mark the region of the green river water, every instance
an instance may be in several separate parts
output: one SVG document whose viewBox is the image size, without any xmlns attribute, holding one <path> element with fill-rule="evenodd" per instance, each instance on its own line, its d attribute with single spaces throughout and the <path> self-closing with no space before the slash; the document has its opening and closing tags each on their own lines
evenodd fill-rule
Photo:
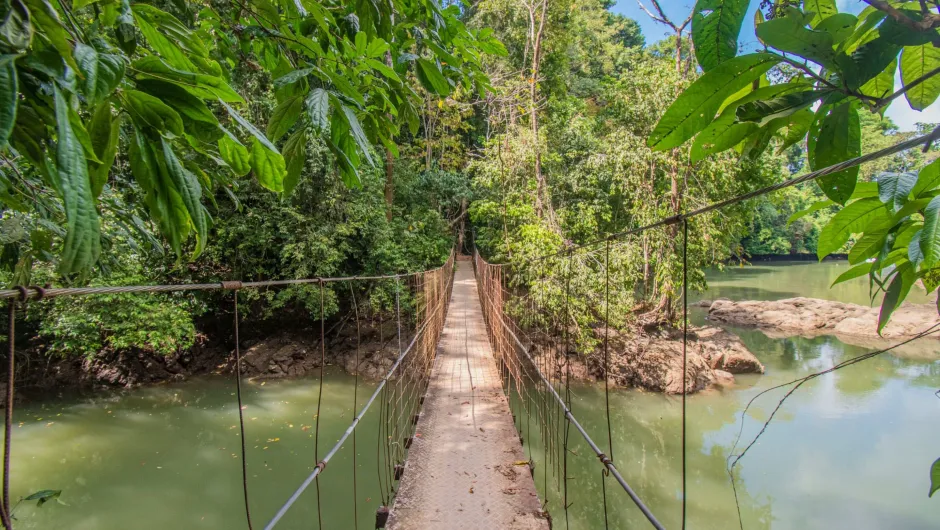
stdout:
<svg viewBox="0 0 940 530">
<path fill-rule="evenodd" d="M 107 395 L 64 395 L 17 406 L 13 436 L 12 493 L 14 499 L 41 489 L 62 489 L 61 504 L 20 505 L 16 529 L 245 529 L 234 383 L 228 378 L 207 378 Z M 928 499 L 928 467 L 940 454 L 940 362 L 933 342 L 897 354 L 887 354 L 812 381 L 793 395 L 735 471 L 743 528 L 805 529 L 810 528 L 940 528 L 940 498 Z M 737 512 L 725 461 L 740 427 L 743 407 L 757 392 L 871 350 L 829 337 L 772 339 L 754 330 L 734 329 L 767 367 L 766 375 L 741 375 L 732 389 L 710 391 L 688 397 L 688 527 L 695 529 L 738 528 Z M 260 528 L 312 469 L 314 419 L 318 389 L 315 379 L 244 385 L 251 505 L 256 528 Z M 611 393 L 613 457 L 623 475 L 668 528 L 679 528 L 681 488 L 680 398 L 630 390 Z M 828 285 L 848 265 L 828 262 L 761 265 L 710 273 L 708 298 L 774 299 L 800 295 L 867 303 L 867 282 L 861 280 L 829 291 Z M 358 506 L 359 528 L 372 528 L 376 507 L 381 503 L 376 464 L 377 415 L 367 416 L 357 432 L 357 472 L 354 476 L 351 443 L 338 454 L 320 481 L 323 528 L 353 529 L 353 505 Z M 569 528 L 605 528 L 601 477 L 597 460 L 572 429 L 568 469 Z M 352 419 L 354 378 L 332 371 L 325 382 L 320 429 L 320 454 L 336 440 Z M 606 451 L 607 438 L 603 387 L 580 386 L 573 389 L 573 412 Z M 537 465 L 536 479 L 542 498 L 547 498 L 555 529 L 566 528 L 557 480 L 543 460 L 537 428 L 525 440 Z M 647 528 L 642 516 L 612 479 L 607 480 L 609 528 Z M 316 491 L 312 486 L 277 528 L 316 528 Z M 743 441 L 754 435 L 784 392 L 776 391 L 759 400 L 744 419 Z M 374 387 L 360 382 L 358 399 L 363 403 Z M 693 322 L 702 323 L 704 310 L 694 309 Z M 354 504 L 353 476 L 358 490 Z"/>
</svg>

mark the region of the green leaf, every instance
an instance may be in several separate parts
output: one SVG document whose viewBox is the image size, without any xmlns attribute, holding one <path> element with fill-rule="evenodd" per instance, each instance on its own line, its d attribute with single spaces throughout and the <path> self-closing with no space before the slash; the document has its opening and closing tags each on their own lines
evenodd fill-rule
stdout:
<svg viewBox="0 0 940 530">
<path fill-rule="evenodd" d="M 41 507 L 45 503 L 49 501 L 58 499 L 61 494 L 62 490 L 41 490 L 24 498 L 25 501 L 37 501 L 37 507 Z"/>
<path fill-rule="evenodd" d="M 191 55 L 202 57 L 208 57 L 209 53 L 208 48 L 199 36 L 174 16 L 151 5 L 142 3 L 137 3 L 132 6 L 133 12 L 137 19 L 140 26 L 142 27 L 141 21 L 145 21 L 181 49 Z"/>
<path fill-rule="evenodd" d="M 903 85 L 907 86 L 940 67 L 940 50 L 930 43 L 919 46 L 909 46 L 904 48 L 901 54 L 901 77 Z M 908 90 L 905 95 L 911 107 L 916 110 L 922 111 L 932 104 L 940 95 L 940 75 L 934 75 L 926 80 Z"/>
<path fill-rule="evenodd" d="M 831 284 L 830 288 L 838 284 L 863 276 L 868 275 L 872 268 L 870 263 L 865 262 L 854 266 L 850 268 L 838 276 L 835 281 Z"/>
<path fill-rule="evenodd" d="M 128 0 L 120 0 L 119 14 L 116 18 L 114 26 L 114 34 L 115 40 L 120 48 L 128 55 L 133 55 L 137 47 L 134 19 L 130 5 Z"/>
<path fill-rule="evenodd" d="M 863 199 L 850 203 L 837 213 L 822 230 L 818 239 L 817 254 L 820 260 L 841 248 L 848 240 L 851 234 L 860 232 L 876 217 L 887 213 L 881 200 L 873 197 Z"/>
<path fill-rule="evenodd" d="M 202 187 L 197 177 L 182 165 L 173 151 L 171 144 L 164 138 L 160 139 L 162 147 L 165 165 L 166 173 L 183 202 L 196 232 L 197 245 L 192 258 L 198 257 L 204 249 L 207 241 L 208 229 L 208 220 L 203 206 L 201 202 Z"/>
<path fill-rule="evenodd" d="M 371 166 L 375 166 L 375 162 L 371 153 L 372 146 L 365 134 L 354 111 L 347 106 L 343 105 L 342 108 L 343 115 L 348 123 L 352 136 L 363 155 Z"/>
<path fill-rule="evenodd" d="M 59 89 L 54 85 L 54 92 L 57 140 L 56 149 L 56 188 L 64 203 L 67 229 L 67 233 L 60 256 L 59 272 L 64 275 L 74 273 L 87 274 L 97 261 L 100 251 L 100 230 L 99 221 L 92 194 L 84 150 L 75 135 L 68 114 L 68 104 Z"/>
<path fill-rule="evenodd" d="M 940 196 L 933 198 L 924 210 L 924 225 L 921 231 L 920 238 L 920 247 L 924 257 L 924 263 L 925 267 L 930 268 L 934 267 L 940 260 Z"/>
<path fill-rule="evenodd" d="M 818 100 L 831 92 L 830 90 L 809 90 L 802 92 L 789 93 L 766 101 L 755 101 L 738 107 L 736 112 L 737 118 L 741 121 L 757 122 L 761 127 L 773 119 L 789 116 L 808 107 Z"/>
<path fill-rule="evenodd" d="M 365 62 L 367 65 L 383 74 L 387 78 L 398 83 L 401 83 L 401 80 L 394 70 L 386 65 L 377 60 L 373 59 L 367 59 Z"/>
<path fill-rule="evenodd" d="M 247 120 L 239 114 L 223 100 L 220 99 L 221 104 L 223 105 L 233 119 L 266 147 L 275 153 L 279 153 L 278 149 L 271 143 L 267 137 L 256 128 Z"/>
<path fill-rule="evenodd" d="M 803 0 L 803 9 L 805 12 L 813 14 L 810 24 L 814 28 L 822 21 L 838 12 L 835 0 Z"/>
<path fill-rule="evenodd" d="M 366 49 L 366 55 L 371 58 L 375 58 L 382 57 L 390 48 L 388 43 L 381 38 L 376 37 L 370 41 Z"/>
<path fill-rule="evenodd" d="M 306 149 L 307 139 L 305 130 L 300 129 L 288 138 L 282 150 L 286 166 L 286 174 L 284 180 L 284 196 L 290 195 L 298 183 L 306 161 Z"/>
<path fill-rule="evenodd" d="M 72 54 L 71 37 L 65 28 L 54 7 L 46 0 L 24 0 L 31 15 L 32 23 L 39 31 L 52 45 L 71 68 L 79 70 Z"/>
<path fill-rule="evenodd" d="M 117 152 L 120 129 L 120 115 L 112 118 L 110 102 L 103 102 L 96 110 L 90 123 L 88 131 L 93 149 L 101 163 L 90 163 L 89 170 L 93 197 L 99 197 L 106 182 Z"/>
<path fill-rule="evenodd" d="M 281 88 L 299 81 L 316 70 L 316 68 L 311 67 L 307 68 L 293 70 L 273 80 L 273 84 L 275 88 Z"/>
<path fill-rule="evenodd" d="M 797 220 L 805 216 L 820 210 L 834 206 L 836 203 L 828 199 L 826 200 L 818 201 L 814 203 L 807 208 L 794 213 L 788 218 L 787 223 L 788 226 Z"/>
<path fill-rule="evenodd" d="M 940 184 L 940 157 L 920 170 L 916 183 L 911 192 L 911 197 L 915 198 L 921 198 L 927 193 L 937 188 Z"/>
<path fill-rule="evenodd" d="M 339 92 L 359 105 L 364 105 L 365 101 L 363 97 L 350 83 L 343 74 L 339 74 L 329 71 L 321 71 Z"/>
<path fill-rule="evenodd" d="M 178 193 L 174 189 L 168 177 L 164 177 L 164 172 L 153 150 L 153 143 L 135 124 L 134 129 L 135 133 L 130 143 L 129 156 L 130 167 L 137 183 L 145 191 L 144 200 L 153 219 L 177 256 L 181 256 L 181 241 L 189 233 L 190 227 L 189 216 Z"/>
<path fill-rule="evenodd" d="M 862 236 L 857 240 L 850 250 L 848 258 L 850 264 L 856 264 L 868 259 L 878 254 L 884 247 L 889 235 L 896 226 L 896 220 L 893 216 L 885 214 L 880 214 L 874 218 L 864 227 Z"/>
<path fill-rule="evenodd" d="M 916 275 L 909 261 L 896 266 L 894 277 L 885 293 L 881 308 L 879 315 L 878 330 L 879 336 L 895 310 L 899 307 L 908 294 L 916 279 Z"/>
<path fill-rule="evenodd" d="M 181 70 L 173 67 L 156 56 L 152 55 L 138 59 L 132 63 L 131 69 L 138 75 L 160 80 L 175 82 L 192 94 L 206 100 L 219 99 L 226 103 L 244 103 L 243 98 L 228 85 L 222 78 L 212 75 Z"/>
<path fill-rule="evenodd" d="M 917 176 L 910 172 L 899 173 L 887 172 L 879 174 L 876 178 L 879 197 L 883 203 L 887 205 L 892 212 L 895 212 L 902 208 L 907 201 L 911 191 L 916 183 Z"/>
<path fill-rule="evenodd" d="M 239 176 L 244 176 L 251 170 L 250 161 L 250 155 L 246 147 L 228 135 L 224 135 L 218 142 L 218 145 L 221 158 L 225 161 L 235 174 Z"/>
<path fill-rule="evenodd" d="M 33 28 L 30 22 L 30 12 L 20 0 L 13 0 L 8 3 L 9 9 L 6 14 L 4 19 L 0 25 L 0 45 L 15 52 L 26 50 L 30 45 L 33 34 Z"/>
<path fill-rule="evenodd" d="M 894 75 L 897 68 L 897 62 L 895 59 L 887 68 L 864 84 L 858 91 L 864 94 L 876 98 L 881 98 L 893 92 L 894 88 Z"/>
<path fill-rule="evenodd" d="M 919 266 L 924 260 L 924 256 L 920 246 L 920 238 L 921 230 L 917 230 L 908 245 L 908 258 L 915 268 Z"/>
<path fill-rule="evenodd" d="M 756 28 L 756 35 L 768 45 L 784 52 L 790 53 L 815 62 L 822 65 L 828 69 L 836 69 L 836 55 L 833 49 L 833 37 L 829 32 L 812 30 L 805 27 L 806 20 L 804 14 L 794 9 L 788 9 L 786 16 L 774 18 L 765 22 Z"/>
<path fill-rule="evenodd" d="M 749 84 L 779 62 L 779 58 L 773 54 L 757 53 L 737 57 L 727 60 L 703 75 L 690 86 L 672 103 L 658 123 L 646 142 L 654 151 L 661 151 L 679 146 L 709 125 L 714 119 L 716 111 L 728 97 Z"/>
<path fill-rule="evenodd" d="M 423 87 L 431 93 L 441 96 L 449 96 L 451 89 L 450 85 L 435 62 L 422 58 L 416 60 L 417 65 L 416 72 Z"/>
<path fill-rule="evenodd" d="M 936 491 L 940 490 L 940 457 L 932 464 L 930 471 L 930 488 L 928 496 L 930 498 Z"/>
<path fill-rule="evenodd" d="M 815 118 L 815 115 L 811 109 L 803 109 L 789 116 L 786 133 L 778 149 L 778 153 L 782 153 L 787 149 L 801 141 L 806 135 L 809 130 L 811 125 Z"/>
<path fill-rule="evenodd" d="M 17 72 L 15 64 L 16 55 L 2 55 L 0 58 L 0 152 L 6 147 L 16 121 L 16 117 L 18 104 L 18 81 Z"/>
<path fill-rule="evenodd" d="M 855 29 L 858 21 L 857 17 L 848 13 L 837 13 L 829 16 L 813 26 L 815 30 L 827 32 L 832 36 L 834 44 L 838 45 L 851 35 Z"/>
<path fill-rule="evenodd" d="M 203 100 L 193 95 L 178 85 L 153 79 L 142 79 L 137 82 L 137 88 L 158 98 L 176 111 L 183 117 L 196 121 L 217 126 L 219 122 Z"/>
<path fill-rule="evenodd" d="M 183 125 L 179 114 L 174 110 L 155 97 L 143 92 L 128 89 L 123 91 L 123 99 L 126 103 L 126 108 L 134 118 L 139 120 L 139 123 L 147 125 L 159 131 L 165 131 L 177 136 L 183 134 Z"/>
<path fill-rule="evenodd" d="M 268 137 L 273 141 L 276 141 L 290 130 L 302 113 L 304 104 L 304 98 L 301 94 L 287 99 L 280 103 L 275 109 L 268 124 L 266 132 Z"/>
<path fill-rule="evenodd" d="M 822 119 L 818 135 L 812 145 L 808 156 L 811 168 L 815 171 L 861 155 L 861 130 L 859 116 L 854 104 L 850 102 L 845 102 L 825 114 L 826 105 L 820 108 L 821 116 L 817 113 L 817 120 Z M 852 194 L 856 184 L 860 167 L 856 166 L 820 178 L 816 181 L 827 197 L 840 204 L 845 203 Z"/>
<path fill-rule="evenodd" d="M 708 155 L 730 149 L 755 132 L 759 129 L 758 125 L 750 122 L 744 123 L 735 123 L 735 117 L 733 112 L 726 112 L 721 115 L 696 137 L 691 150 L 691 159 L 693 163 L 702 160 Z"/>
<path fill-rule="evenodd" d="M 737 50 L 737 41 L 748 5 L 750 0 L 698 0 L 693 10 L 692 27 L 692 36 L 696 57 L 703 71 L 708 71 L 728 59 L 735 57 Z"/>
<path fill-rule="evenodd" d="M 74 56 L 85 79 L 81 83 L 83 93 L 91 105 L 106 98 L 118 85 L 125 75 L 125 62 L 123 57 L 115 54 L 99 53 L 95 48 L 81 43 L 77 43 L 74 50 Z"/>
<path fill-rule="evenodd" d="M 280 153 L 268 149 L 266 145 L 256 138 L 252 143 L 249 163 L 259 183 L 264 187 L 275 192 L 280 192 L 284 191 L 284 181 L 286 174 L 285 160 Z"/>
<path fill-rule="evenodd" d="M 321 88 L 314 88 L 307 96 L 305 101 L 312 126 L 319 134 L 325 134 L 329 133 L 330 127 L 330 108 L 329 93 L 325 90 Z"/>
</svg>

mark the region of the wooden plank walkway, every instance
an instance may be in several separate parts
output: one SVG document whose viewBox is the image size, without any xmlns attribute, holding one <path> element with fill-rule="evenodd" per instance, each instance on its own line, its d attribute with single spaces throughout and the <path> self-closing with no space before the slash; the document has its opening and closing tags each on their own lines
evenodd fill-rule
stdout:
<svg viewBox="0 0 940 530">
<path fill-rule="evenodd" d="M 488 341 L 471 262 L 459 261 L 454 282 L 451 304 L 432 371 L 429 389 L 388 523 L 391 530 L 428 529 L 477 529 L 548 530 L 549 523 L 539 516 L 540 504 L 528 467 L 514 464 L 526 459 L 513 423 L 507 400 L 502 390 L 496 364 Z"/>
</svg>

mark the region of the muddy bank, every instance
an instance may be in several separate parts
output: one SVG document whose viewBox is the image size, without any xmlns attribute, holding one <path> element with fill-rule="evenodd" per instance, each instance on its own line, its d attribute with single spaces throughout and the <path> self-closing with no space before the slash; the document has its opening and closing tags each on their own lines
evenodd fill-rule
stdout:
<svg viewBox="0 0 940 530">
<path fill-rule="evenodd" d="M 738 302 L 722 299 L 713 302 L 705 300 L 697 304 L 708 309 L 708 319 L 713 322 L 758 328 L 772 337 L 834 335 L 847 338 L 845 342 L 866 346 L 888 339 L 895 342 L 915 336 L 940 322 L 936 305 L 929 304 L 916 304 L 906 303 L 896 310 L 880 335 L 876 332 L 880 308 L 811 298 L 799 297 L 775 301 L 742 301 Z M 940 338 L 937 334 L 931 334 L 932 339 Z"/>
<path fill-rule="evenodd" d="M 637 331 L 624 332 L 610 331 L 609 341 L 610 371 L 606 373 L 604 352 L 601 346 L 585 356 L 573 354 L 565 356 L 558 353 L 558 349 L 544 344 L 533 344 L 533 350 L 541 366 L 549 368 L 555 378 L 563 378 L 569 367 L 572 378 L 584 381 L 603 381 L 605 377 L 614 386 L 639 388 L 669 394 L 694 393 L 713 386 L 727 386 L 734 383 L 735 374 L 753 373 L 762 374 L 765 368 L 735 334 L 713 326 L 689 327 L 687 350 L 686 380 L 682 378 L 682 338 L 680 330 L 670 329 L 649 333 Z M 594 331 L 602 341 L 603 329 Z"/>
<path fill-rule="evenodd" d="M 103 351 L 91 358 L 79 357 L 64 359 L 47 356 L 40 345 L 17 352 L 17 394 L 27 399 L 58 389 L 99 389 L 132 388 L 143 385 L 183 381 L 190 377 L 213 374 L 232 374 L 235 366 L 234 344 L 230 337 L 214 340 L 200 333 L 193 347 L 168 356 L 145 351 Z M 320 329 L 316 328 L 281 330 L 262 336 L 241 340 L 242 372 L 244 377 L 270 379 L 318 374 L 321 361 Z M 355 327 L 347 326 L 327 338 L 324 354 L 325 364 L 340 366 L 348 372 L 370 379 L 378 379 L 385 375 L 399 354 L 395 325 L 386 325 L 383 330 L 376 326 L 363 328 L 357 364 Z M 6 384 L 0 382 L 0 403 L 5 394 Z M 411 340 L 410 335 L 401 337 L 405 346 Z"/>
</svg>

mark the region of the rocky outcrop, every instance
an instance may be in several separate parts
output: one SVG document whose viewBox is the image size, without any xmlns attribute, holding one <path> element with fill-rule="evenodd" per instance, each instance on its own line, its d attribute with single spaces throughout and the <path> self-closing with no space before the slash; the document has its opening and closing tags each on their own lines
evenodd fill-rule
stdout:
<svg viewBox="0 0 940 530">
<path fill-rule="evenodd" d="M 879 308 L 812 298 L 799 297 L 774 301 L 743 301 L 717 300 L 708 305 L 708 318 L 711 322 L 755 327 L 778 336 L 783 334 L 813 336 L 826 334 L 875 339 L 901 339 L 911 337 L 940 322 L 936 306 L 928 304 L 904 304 L 895 311 L 879 337 L 877 330 Z M 936 333 L 932 338 L 940 338 Z"/>
<path fill-rule="evenodd" d="M 604 351 L 597 350 L 583 357 L 570 355 L 567 360 L 559 358 L 553 364 L 542 361 L 541 366 L 554 366 L 556 378 L 562 378 L 567 369 L 566 362 L 572 363 L 571 374 L 578 379 L 602 380 L 606 377 L 612 385 L 627 387 L 637 387 L 652 391 L 671 394 L 694 393 L 715 385 L 728 386 L 734 384 L 734 374 L 763 373 L 764 367 L 735 334 L 716 327 L 690 327 L 686 355 L 686 377 L 683 383 L 682 342 L 681 334 L 674 330 L 651 333 L 629 332 L 619 333 L 611 329 L 609 339 L 610 361 L 609 373 L 605 373 Z M 535 350 L 539 356 L 555 355 L 555 348 L 536 345 Z"/>
</svg>

